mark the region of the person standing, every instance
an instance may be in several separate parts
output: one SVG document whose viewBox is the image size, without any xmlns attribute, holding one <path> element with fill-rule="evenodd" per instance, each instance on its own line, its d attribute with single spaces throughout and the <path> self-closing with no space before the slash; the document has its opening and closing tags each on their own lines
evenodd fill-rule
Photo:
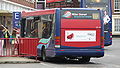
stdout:
<svg viewBox="0 0 120 68">
<path fill-rule="evenodd" d="M 10 35 L 7 27 L 4 27 L 3 31 L 4 37 L 5 38 L 10 38 Z M 9 43 L 9 39 L 6 39 L 4 40 L 4 44 L 3 48 L 7 48 L 6 47 Z"/>
<path fill-rule="evenodd" d="M 4 30 L 4 38 L 10 38 L 10 34 L 8 30 L 8 27 L 5 27 Z"/>
<path fill-rule="evenodd" d="M 16 38 L 16 31 L 17 33 L 16 29 L 13 29 L 12 36 L 12 38 Z"/>
<path fill-rule="evenodd" d="M 104 23 L 104 30 L 107 31 L 109 26 L 108 24 L 110 20 L 110 17 L 108 16 L 106 11 L 104 11 L 104 15 L 103 19 Z"/>
<path fill-rule="evenodd" d="M 15 53 L 15 44 L 17 43 L 16 40 L 16 32 L 17 32 L 15 28 L 13 28 L 12 35 L 10 37 L 11 39 L 10 40 L 12 51 L 11 49 L 11 54 L 14 55 Z"/>
<path fill-rule="evenodd" d="M 5 29 L 1 26 L 3 25 L 0 25 L 0 55 L 2 55 L 2 52 L 4 43 L 4 39 L 1 38 L 4 38 L 3 29 Z"/>
<path fill-rule="evenodd" d="M 3 31 L 3 29 L 0 25 L 0 38 L 4 38 Z"/>
</svg>

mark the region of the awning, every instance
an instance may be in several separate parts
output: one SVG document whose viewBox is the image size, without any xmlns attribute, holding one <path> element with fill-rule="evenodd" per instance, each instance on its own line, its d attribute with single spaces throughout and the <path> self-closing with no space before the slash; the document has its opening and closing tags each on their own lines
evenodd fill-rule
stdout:
<svg viewBox="0 0 120 68">
<path fill-rule="evenodd" d="M 66 0 L 46 0 L 47 3 L 57 2 L 64 1 Z"/>
<path fill-rule="evenodd" d="M 11 12 L 7 10 L 0 10 L 0 16 L 12 16 L 12 12 Z"/>
</svg>

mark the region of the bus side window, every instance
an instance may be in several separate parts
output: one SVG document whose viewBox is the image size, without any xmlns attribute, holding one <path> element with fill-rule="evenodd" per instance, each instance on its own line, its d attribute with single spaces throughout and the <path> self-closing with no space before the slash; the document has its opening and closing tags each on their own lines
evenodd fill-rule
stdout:
<svg viewBox="0 0 120 68">
<path fill-rule="evenodd" d="M 25 33 L 26 31 L 25 37 L 30 37 L 31 35 L 31 26 L 33 25 L 32 22 L 33 24 L 33 19 L 25 19 L 28 20 L 26 22 L 25 29 Z M 29 30 L 28 31 L 28 29 L 29 29 Z"/>
<path fill-rule="evenodd" d="M 51 35 L 52 31 L 52 27 L 53 23 L 52 25 L 52 19 L 50 18 L 53 18 L 49 15 L 44 16 L 46 17 L 43 16 L 42 21 L 43 21 L 43 25 L 42 32 L 43 30 L 42 34 L 42 38 L 49 38 Z M 53 15 L 52 14 L 52 16 L 53 16 Z"/>
<path fill-rule="evenodd" d="M 47 27 L 47 23 L 49 22 L 44 22 L 43 26 L 42 30 L 43 28 L 42 37 L 44 38 L 48 38 L 48 28 L 50 27 Z"/>
<path fill-rule="evenodd" d="M 42 29 L 43 25 L 43 21 L 41 19 L 41 15 L 40 18 L 38 22 L 38 38 L 42 38 L 42 34 L 43 30 Z"/>
</svg>

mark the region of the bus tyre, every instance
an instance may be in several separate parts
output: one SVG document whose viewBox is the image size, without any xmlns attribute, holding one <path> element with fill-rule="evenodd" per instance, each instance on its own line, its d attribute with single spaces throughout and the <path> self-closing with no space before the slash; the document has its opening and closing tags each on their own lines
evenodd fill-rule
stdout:
<svg viewBox="0 0 120 68">
<path fill-rule="evenodd" d="M 47 61 L 45 48 L 43 48 L 42 51 L 42 61 L 46 62 Z"/>
<path fill-rule="evenodd" d="M 83 57 L 80 59 L 78 60 L 82 63 L 86 63 L 89 62 L 91 57 Z"/>
</svg>

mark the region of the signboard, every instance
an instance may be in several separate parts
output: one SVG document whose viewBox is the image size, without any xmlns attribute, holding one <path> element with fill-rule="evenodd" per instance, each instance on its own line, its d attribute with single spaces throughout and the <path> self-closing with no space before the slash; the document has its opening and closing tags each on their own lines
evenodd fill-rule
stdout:
<svg viewBox="0 0 120 68">
<path fill-rule="evenodd" d="M 46 0 L 47 3 L 57 2 L 61 1 L 65 1 L 63 0 Z"/>
<path fill-rule="evenodd" d="M 89 30 L 87 31 L 88 30 L 84 31 L 80 30 L 82 31 L 78 30 L 66 30 L 65 33 L 65 42 L 95 42 L 96 40 L 96 31 L 94 30 Z"/>
<path fill-rule="evenodd" d="M 100 19 L 100 16 L 98 11 L 91 10 L 93 11 L 87 10 L 62 10 L 61 15 L 63 19 Z"/>
<path fill-rule="evenodd" d="M 13 28 L 20 28 L 20 23 L 19 22 L 21 18 L 21 12 L 13 12 Z"/>
</svg>

